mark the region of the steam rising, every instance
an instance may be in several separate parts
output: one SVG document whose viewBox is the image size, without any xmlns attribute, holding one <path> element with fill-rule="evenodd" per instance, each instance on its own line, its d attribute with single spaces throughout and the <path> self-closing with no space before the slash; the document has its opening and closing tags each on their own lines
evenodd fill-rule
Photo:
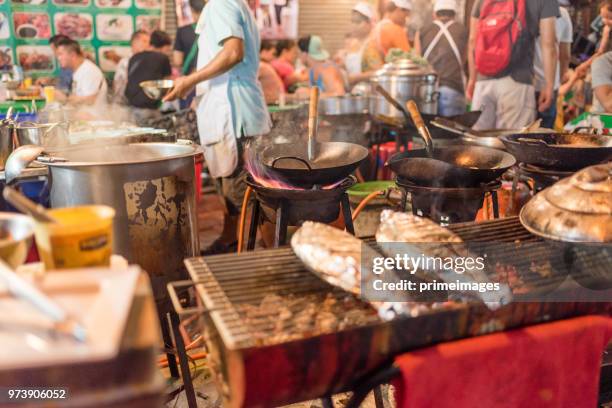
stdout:
<svg viewBox="0 0 612 408">
<path fill-rule="evenodd" d="M 59 104 L 49 104 L 45 109 L 39 112 L 38 123 L 43 124 L 59 124 L 54 127 L 44 136 L 44 145 L 52 150 L 86 142 L 90 147 L 96 145 L 105 146 L 115 141 L 118 137 L 123 136 L 131 129 L 136 128 L 130 108 L 119 104 L 106 104 L 102 106 L 63 106 Z"/>
</svg>

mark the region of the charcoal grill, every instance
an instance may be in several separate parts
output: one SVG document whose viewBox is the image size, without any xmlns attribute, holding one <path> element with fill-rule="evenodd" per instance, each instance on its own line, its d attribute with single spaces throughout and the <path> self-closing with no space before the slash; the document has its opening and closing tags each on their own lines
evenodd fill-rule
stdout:
<svg viewBox="0 0 612 408">
<path fill-rule="evenodd" d="M 514 302 L 495 311 L 475 303 L 455 304 L 414 317 L 401 317 L 384 323 L 369 306 L 351 295 L 329 285 L 307 271 L 290 247 L 276 249 L 185 260 L 187 268 L 206 311 L 202 315 L 205 339 L 210 353 L 210 363 L 228 407 L 249 406 L 277 406 L 331 395 L 353 389 L 360 381 L 391 361 L 394 356 L 412 349 L 446 341 L 580 315 L 612 312 L 611 303 L 568 303 Z M 455 224 L 449 227 L 465 241 L 495 242 L 511 244 L 520 242 L 524 247 L 520 259 L 507 255 L 504 261 L 520 270 L 528 270 L 533 260 L 542 259 L 544 246 L 527 244 L 544 243 L 524 230 L 517 217 L 478 223 Z M 268 296 L 279 296 L 289 300 L 316 298 L 316 309 L 321 309 L 325 298 L 338 300 L 347 309 L 337 317 L 347 324 L 322 329 L 316 325 L 304 326 L 299 331 L 278 323 L 284 310 L 280 307 L 262 308 L 254 315 L 246 313 L 244 309 L 257 306 Z M 610 259 L 598 259 L 595 253 L 582 261 L 594 275 L 609 276 Z M 553 280 L 532 274 L 524 278 L 521 284 L 533 291 L 559 285 Z M 552 258 L 550 263 L 553 276 L 566 273 L 564 260 Z"/>
</svg>

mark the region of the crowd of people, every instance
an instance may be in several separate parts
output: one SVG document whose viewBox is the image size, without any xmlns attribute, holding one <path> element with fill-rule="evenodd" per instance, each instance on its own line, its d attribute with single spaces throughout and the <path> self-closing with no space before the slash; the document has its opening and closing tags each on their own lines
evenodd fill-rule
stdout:
<svg viewBox="0 0 612 408">
<path fill-rule="evenodd" d="M 388 0 L 380 19 L 368 2 L 359 2 L 353 8 L 351 14 L 351 32 L 347 34 L 344 48 L 331 58 L 318 35 L 303 37 L 296 42 L 280 41 L 276 45 L 264 40 L 261 50 L 262 63 L 259 75 L 267 103 L 276 103 L 282 94 L 296 91 L 295 84 L 319 85 L 324 95 L 340 95 L 362 89 L 355 86 L 365 81 L 383 66 L 390 52 L 398 50 L 427 60 L 439 76 L 439 115 L 450 116 L 464 113 L 471 102 L 472 108 L 484 111 L 476 129 L 518 128 L 530 124 L 537 118 L 542 120 L 542 127 L 553 128 L 557 117 L 557 102 L 560 93 L 565 94 L 569 86 L 592 71 L 594 95 L 592 108 L 596 112 L 610 112 L 609 82 L 610 46 L 610 1 L 603 1 L 599 8 L 604 25 L 602 42 L 597 52 L 574 70 L 570 70 L 571 50 L 574 34 L 569 10 L 570 0 L 543 0 L 522 2 L 524 24 L 515 42 L 510 44 L 509 63 L 499 72 L 489 75 L 482 73 L 476 60 L 482 46 L 477 44 L 482 21 L 488 16 L 481 17 L 482 0 L 475 1 L 467 28 L 458 19 L 457 0 L 437 0 L 433 2 L 433 21 L 422 28 L 410 38 L 405 28 L 413 7 L 410 0 Z M 482 53 L 484 59 L 495 60 L 495 55 L 488 55 L 485 49 Z M 305 97 L 298 87 L 295 98 Z"/>
<path fill-rule="evenodd" d="M 592 73 L 594 111 L 610 112 L 609 68 L 610 64 L 610 1 L 603 1 L 600 8 L 604 29 L 601 45 L 595 54 L 572 71 L 570 65 L 573 36 L 572 21 L 568 10 L 569 0 L 548 0 L 526 1 L 524 13 L 525 26 L 513 49 L 510 62 L 500 74 L 486 75 L 478 70 L 477 47 L 483 0 L 475 1 L 468 28 L 458 21 L 457 0 L 435 0 L 433 6 L 433 20 L 409 38 L 406 28 L 413 8 L 411 0 L 386 0 L 380 17 L 368 2 L 358 2 L 352 9 L 350 17 L 351 31 L 347 34 L 344 48 L 332 56 L 325 48 L 321 36 L 315 35 L 305 36 L 297 40 L 261 41 L 257 74 L 267 105 L 306 99 L 308 86 L 319 85 L 324 96 L 364 91 L 362 84 L 384 65 L 389 52 L 398 50 L 427 59 L 439 77 L 439 115 L 451 116 L 463 113 L 470 102 L 472 108 L 484 111 L 476 129 L 508 128 L 527 125 L 538 117 L 544 127 L 553 128 L 557 115 L 557 98 L 575 82 Z M 130 107 L 134 120 L 140 121 L 160 116 L 160 104 L 146 97 L 139 85 L 142 81 L 186 76 L 195 71 L 198 64 L 198 37 L 195 23 L 178 28 L 174 42 L 163 30 L 154 32 L 136 31 L 131 38 L 131 55 L 119 60 L 111 87 L 107 86 L 100 68 L 87 59 L 77 42 L 63 35 L 53 36 L 49 42 L 61 66 L 59 78 L 55 78 L 58 100 L 98 110 L 107 100 Z M 198 21 L 204 7 L 204 0 L 190 0 L 194 21 Z M 194 91 L 178 102 L 178 108 L 192 107 Z M 40 83 L 49 83 L 48 78 L 42 78 Z"/>
</svg>

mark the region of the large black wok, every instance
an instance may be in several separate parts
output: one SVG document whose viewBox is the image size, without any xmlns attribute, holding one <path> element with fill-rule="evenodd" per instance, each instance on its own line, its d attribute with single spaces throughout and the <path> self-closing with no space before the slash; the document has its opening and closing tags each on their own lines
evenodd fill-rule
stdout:
<svg viewBox="0 0 612 408">
<path fill-rule="evenodd" d="M 269 172 L 275 173 L 287 182 L 300 187 L 311 187 L 315 185 L 329 185 L 340 181 L 349 176 L 361 163 L 368 155 L 368 149 L 360 145 L 341 142 L 331 142 L 315 143 L 315 157 L 313 161 L 308 160 L 308 150 L 307 141 L 302 142 L 278 144 L 272 145 L 263 150 L 261 160 Z"/>
<path fill-rule="evenodd" d="M 474 187 L 484 183 L 490 182 L 498 178 L 516 163 L 515 158 L 506 152 L 491 148 L 475 146 L 451 146 L 442 148 L 434 148 L 432 158 L 428 157 L 426 149 L 418 149 L 396 154 L 391 158 L 387 164 L 398 177 L 421 186 L 436 187 Z"/>
<path fill-rule="evenodd" d="M 368 149 L 358 144 L 342 142 L 317 142 L 318 120 L 318 108 L 320 91 L 318 87 L 313 87 L 310 94 L 309 113 L 309 123 L 308 141 L 272 145 L 263 150 L 261 160 L 267 170 L 293 185 L 301 187 L 310 188 L 315 185 L 325 186 L 341 181 L 353 172 L 368 155 Z"/>
<path fill-rule="evenodd" d="M 524 134 L 506 135 L 499 137 L 509 152 L 514 155 L 519 162 L 539 166 L 554 168 L 560 170 L 578 170 L 582 168 L 612 160 L 612 136 L 581 134 L 531 134 Z"/>
</svg>

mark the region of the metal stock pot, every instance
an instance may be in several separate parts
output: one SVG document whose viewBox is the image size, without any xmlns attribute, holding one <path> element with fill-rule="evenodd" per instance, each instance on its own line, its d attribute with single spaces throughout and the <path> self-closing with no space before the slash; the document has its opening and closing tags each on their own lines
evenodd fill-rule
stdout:
<svg viewBox="0 0 612 408">
<path fill-rule="evenodd" d="M 92 204 L 108 205 L 115 209 L 113 251 L 125 257 L 131 263 L 138 264 L 150 274 L 156 298 L 166 298 L 166 282 L 183 278 L 183 259 L 199 254 L 196 199 L 195 172 L 196 156 L 202 155 L 200 148 L 193 145 L 162 143 L 140 143 L 142 144 L 84 145 L 54 150 L 46 156 L 39 157 L 37 162 L 46 164 L 49 169 L 51 207 L 65 207 Z"/>
<path fill-rule="evenodd" d="M 438 76 L 429 65 L 418 64 L 408 59 L 403 59 L 387 64 L 372 77 L 371 82 L 372 87 L 370 107 L 370 114 L 403 119 L 403 114 L 394 107 L 375 91 L 377 85 L 382 86 L 392 97 L 403 105 L 410 100 L 414 100 L 417 104 L 421 113 L 435 115 L 437 114 L 439 94 L 438 89 Z"/>
</svg>

